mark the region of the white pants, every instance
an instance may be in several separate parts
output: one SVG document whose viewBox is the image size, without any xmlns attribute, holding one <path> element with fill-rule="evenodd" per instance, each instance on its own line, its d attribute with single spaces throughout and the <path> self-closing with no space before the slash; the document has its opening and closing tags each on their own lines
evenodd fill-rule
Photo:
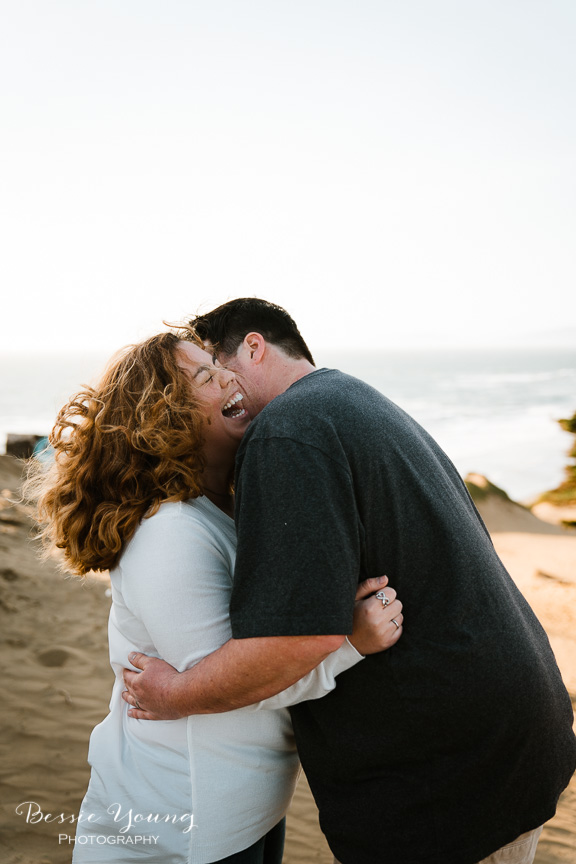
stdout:
<svg viewBox="0 0 576 864">
<path fill-rule="evenodd" d="M 542 831 L 542 827 L 521 835 L 514 841 L 498 850 L 488 857 L 477 864 L 532 864 L 534 859 L 539 838 Z"/>
<path fill-rule="evenodd" d="M 521 835 L 512 842 L 493 853 L 477 864 L 532 864 L 535 856 L 536 849 L 540 835 L 542 831 L 542 827 Z M 340 863 L 334 857 L 334 864 Z"/>
</svg>

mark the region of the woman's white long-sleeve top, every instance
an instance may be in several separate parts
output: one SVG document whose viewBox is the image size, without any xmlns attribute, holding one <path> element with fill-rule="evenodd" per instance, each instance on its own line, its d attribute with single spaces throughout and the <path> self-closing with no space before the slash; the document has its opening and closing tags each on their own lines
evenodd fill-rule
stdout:
<svg viewBox="0 0 576 864">
<path fill-rule="evenodd" d="M 335 676 L 362 659 L 348 642 L 294 686 L 258 705 L 219 714 L 192 716 L 174 721 L 139 721 L 127 716 L 128 705 L 122 699 L 122 672 L 130 652 L 137 651 L 164 659 L 181 671 L 192 666 L 232 638 L 228 614 L 236 545 L 234 522 L 205 497 L 186 502 L 163 504 L 155 515 L 142 521 L 111 575 L 112 603 L 109 625 L 110 660 L 116 676 L 108 716 L 91 733 L 89 755 L 92 773 L 77 829 L 73 864 L 160 861 L 172 864 L 209 864 L 252 845 L 282 818 L 290 802 L 299 769 L 287 705 L 322 696 L 335 687 Z"/>
</svg>

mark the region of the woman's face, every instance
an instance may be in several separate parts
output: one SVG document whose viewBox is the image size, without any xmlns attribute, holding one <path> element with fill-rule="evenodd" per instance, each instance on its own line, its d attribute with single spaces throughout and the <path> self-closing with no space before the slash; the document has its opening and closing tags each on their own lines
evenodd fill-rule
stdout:
<svg viewBox="0 0 576 864">
<path fill-rule="evenodd" d="M 204 410 L 206 421 L 205 433 L 207 446 L 229 449 L 231 445 L 237 447 L 250 421 L 248 413 L 242 403 L 244 394 L 240 390 L 234 373 L 222 367 L 212 355 L 192 343 L 181 342 L 177 349 L 178 364 L 186 374 L 195 397 Z"/>
</svg>

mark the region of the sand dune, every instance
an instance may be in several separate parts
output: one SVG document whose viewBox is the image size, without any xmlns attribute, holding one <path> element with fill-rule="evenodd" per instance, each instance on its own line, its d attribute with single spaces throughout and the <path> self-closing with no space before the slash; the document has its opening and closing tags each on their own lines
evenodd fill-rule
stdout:
<svg viewBox="0 0 576 864">
<path fill-rule="evenodd" d="M 108 663 L 106 632 L 109 603 L 106 578 L 92 578 L 82 582 L 65 578 L 51 562 L 39 562 L 31 537 L 31 520 L 26 507 L 16 501 L 21 468 L 12 458 L 0 455 L 0 609 L 3 680 L 0 686 L 2 700 L 0 860 L 5 864 L 65 864 L 71 860 L 71 846 L 58 835 L 74 835 L 73 825 L 57 822 L 60 813 L 66 818 L 77 813 L 89 777 L 86 759 L 90 729 L 105 716 L 113 676 Z M 500 496 L 488 495 L 477 504 L 492 533 L 498 551 L 547 630 L 574 701 L 576 697 L 576 534 L 537 519 L 535 515 Z M 304 780 L 298 788 L 289 816 L 286 864 L 331 864 L 331 856 L 318 827 L 316 811 Z M 559 813 L 546 828 L 537 857 L 538 864 L 556 864 L 576 861 L 576 788 L 574 784 L 565 795 Z"/>
</svg>

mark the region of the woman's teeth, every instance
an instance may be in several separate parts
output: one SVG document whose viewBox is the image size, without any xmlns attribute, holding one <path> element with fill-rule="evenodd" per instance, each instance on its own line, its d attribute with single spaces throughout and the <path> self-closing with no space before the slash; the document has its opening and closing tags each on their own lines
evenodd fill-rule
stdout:
<svg viewBox="0 0 576 864">
<path fill-rule="evenodd" d="M 235 405 L 243 399 L 242 393 L 236 393 L 225 405 L 222 410 L 222 412 L 225 416 L 234 418 L 242 416 L 246 413 L 245 409 L 241 406 L 234 408 Z"/>
</svg>

